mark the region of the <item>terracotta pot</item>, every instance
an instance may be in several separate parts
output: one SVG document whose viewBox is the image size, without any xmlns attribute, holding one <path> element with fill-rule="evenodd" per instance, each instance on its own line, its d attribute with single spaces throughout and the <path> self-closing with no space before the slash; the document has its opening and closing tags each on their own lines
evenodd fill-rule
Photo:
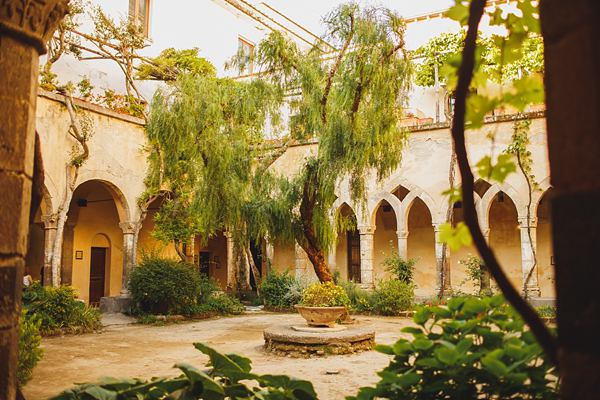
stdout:
<svg viewBox="0 0 600 400">
<path fill-rule="evenodd" d="M 308 326 L 319 326 L 336 327 L 336 320 L 342 316 L 346 312 L 346 308 L 344 306 L 336 307 L 314 307 L 295 305 L 294 307 L 307 322 Z"/>
</svg>

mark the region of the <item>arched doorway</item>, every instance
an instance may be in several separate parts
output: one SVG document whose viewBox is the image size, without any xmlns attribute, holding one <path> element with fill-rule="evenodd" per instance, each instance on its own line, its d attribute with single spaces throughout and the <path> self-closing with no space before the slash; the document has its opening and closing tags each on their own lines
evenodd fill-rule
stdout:
<svg viewBox="0 0 600 400">
<path fill-rule="evenodd" d="M 90 180 L 79 185 L 74 192 L 64 230 L 62 251 L 61 282 L 65 284 L 71 284 L 76 287 L 80 298 L 93 305 L 98 305 L 101 297 L 118 295 L 122 287 L 123 257 L 123 251 L 112 251 L 113 244 L 122 245 L 123 241 L 123 232 L 120 226 L 121 218 L 120 214 L 125 214 L 126 207 L 123 203 L 123 197 L 115 186 L 101 180 Z"/>
<path fill-rule="evenodd" d="M 397 220 L 396 212 L 387 200 L 382 200 L 378 205 L 375 214 L 375 230 L 373 240 L 373 262 L 374 272 L 376 277 L 381 277 L 390 275 L 385 270 L 383 263 L 387 255 L 397 254 L 398 251 Z"/>
<path fill-rule="evenodd" d="M 538 202 L 537 211 L 537 230 L 536 234 L 537 238 L 536 251 L 538 274 L 538 282 L 540 289 L 540 297 L 555 297 L 554 272 L 553 242 L 552 239 L 552 215 L 550 211 L 550 207 L 554 194 L 554 189 L 551 188 L 546 191 Z"/>
<path fill-rule="evenodd" d="M 420 259 L 415 265 L 414 282 L 418 287 L 414 293 L 420 296 L 432 295 L 435 291 L 436 279 L 435 233 L 432 223 L 431 213 L 428 207 L 418 196 L 413 202 L 409 209 L 407 221 L 408 233 L 407 246 L 407 250 L 408 259 Z"/>
<path fill-rule="evenodd" d="M 522 286 L 522 269 L 521 252 L 520 229 L 517 211 L 515 204 L 511 198 L 504 192 L 500 191 L 495 195 L 490 204 L 488 217 L 490 233 L 489 240 L 490 247 L 494 250 L 499 262 L 512 284 L 519 290 Z"/>
<path fill-rule="evenodd" d="M 335 265 L 340 274 L 341 279 L 357 283 L 361 282 L 360 242 L 360 235 L 356 226 L 356 217 L 354 211 L 347 203 L 343 203 L 337 211 L 342 218 L 346 221 L 346 226 L 338 231 L 338 240 L 335 253 L 336 257 Z"/>
</svg>

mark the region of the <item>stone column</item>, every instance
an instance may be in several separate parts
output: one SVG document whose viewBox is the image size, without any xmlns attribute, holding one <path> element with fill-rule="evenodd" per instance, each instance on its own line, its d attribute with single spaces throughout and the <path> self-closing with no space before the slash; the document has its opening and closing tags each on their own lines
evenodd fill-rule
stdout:
<svg viewBox="0 0 600 400">
<path fill-rule="evenodd" d="M 337 245 L 335 242 L 327 255 L 327 262 L 330 268 L 332 273 L 337 269 L 336 263 Z"/>
<path fill-rule="evenodd" d="M 274 264 L 274 244 L 271 242 L 267 241 L 265 245 L 266 266 L 265 267 L 263 271 L 264 275 L 268 274 Z"/>
<path fill-rule="evenodd" d="M 521 255 L 522 263 L 523 285 L 524 294 L 527 298 L 534 297 L 540 297 L 540 290 L 538 280 L 538 269 L 535 264 L 536 242 L 537 219 L 531 217 L 528 225 L 527 218 L 519 218 L 519 222 L 521 242 Z M 525 281 L 530 272 L 532 271 L 529 280 L 525 287 Z"/>
<path fill-rule="evenodd" d="M 135 222 L 131 221 L 124 222 L 120 222 L 119 225 L 123 232 L 123 259 L 122 282 L 122 287 L 119 296 L 131 296 L 128 287 L 130 274 L 135 265 L 136 260 L 134 258 L 134 244 Z"/>
<path fill-rule="evenodd" d="M 74 234 L 75 224 L 70 224 L 68 220 L 63 232 L 62 255 L 61 260 L 59 266 L 60 270 L 59 271 L 60 280 L 59 284 L 71 285 L 72 283 L 73 263 L 74 245 Z"/>
<path fill-rule="evenodd" d="M 436 295 L 440 293 L 445 284 L 444 279 L 443 261 L 445 248 L 444 247 L 444 243 L 440 241 L 440 237 L 441 227 L 445 222 L 441 222 L 435 223 L 434 221 L 433 225 L 435 234 L 435 245 L 436 267 L 436 272 L 435 293 Z"/>
<path fill-rule="evenodd" d="M 26 1 L 0 1 L 0 102 L 2 109 L 0 116 L 0 209 L 0 296 L 0 391 L 0 399 L 14 399 L 18 393 L 16 376 L 17 366 L 22 283 L 28 237 L 34 154 L 36 105 L 39 57 L 47 51 L 44 45 L 68 10 L 67 0 Z"/>
<path fill-rule="evenodd" d="M 227 257 L 226 261 L 227 269 L 227 284 L 226 288 L 229 290 L 234 290 L 236 281 L 235 275 L 234 248 L 234 241 L 230 232 L 225 232 L 227 251 Z"/>
<path fill-rule="evenodd" d="M 358 226 L 360 237 L 360 252 L 361 282 L 361 287 L 367 289 L 372 289 L 374 286 L 373 254 L 373 238 L 375 227 L 373 226 Z"/>
<path fill-rule="evenodd" d="M 297 277 L 302 276 L 306 276 L 308 267 L 312 265 L 306 253 L 302 247 L 296 243 L 295 246 L 295 276 Z"/>
<path fill-rule="evenodd" d="M 56 237 L 57 227 L 57 218 L 56 213 L 52 215 L 43 215 L 41 218 L 44 224 L 44 239 L 45 243 L 44 258 L 44 282 L 41 283 L 45 286 L 51 286 L 52 284 L 51 264 L 52 258 L 54 241 Z"/>
<path fill-rule="evenodd" d="M 398 246 L 398 254 L 402 259 L 407 260 L 408 258 L 408 238 L 409 232 L 406 230 L 399 230 L 395 233 L 397 234 Z"/>
</svg>

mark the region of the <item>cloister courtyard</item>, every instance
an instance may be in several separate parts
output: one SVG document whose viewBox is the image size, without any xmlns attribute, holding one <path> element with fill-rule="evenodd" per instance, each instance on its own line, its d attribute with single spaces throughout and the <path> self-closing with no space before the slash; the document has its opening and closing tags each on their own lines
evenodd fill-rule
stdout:
<svg viewBox="0 0 600 400">
<path fill-rule="evenodd" d="M 380 379 L 375 373 L 388 365 L 391 357 L 373 350 L 349 355 L 326 355 L 316 358 L 297 358 L 277 356 L 264 350 L 263 329 L 277 325 L 305 324 L 304 320 L 297 314 L 280 314 L 257 311 L 251 311 L 235 317 L 221 317 L 161 326 L 131 324 L 135 318 L 104 316 L 104 329 L 95 333 L 47 337 L 41 341 L 46 353 L 35 370 L 34 378 L 23 390 L 26 399 L 45 399 L 79 383 L 94 381 L 100 376 L 149 378 L 167 376 L 177 376 L 179 371 L 172 367 L 177 362 L 184 362 L 202 369 L 209 358 L 195 349 L 191 343 L 203 342 L 224 353 L 236 353 L 249 357 L 253 362 L 253 371 L 260 374 L 285 374 L 312 382 L 320 399 L 341 399 L 347 395 L 355 395 L 360 387 L 373 384 Z M 411 338 L 408 334 L 399 332 L 403 327 L 415 325 L 410 317 L 357 316 L 358 324 L 371 327 L 376 330 L 376 342 L 380 344 L 391 344 L 401 337 Z"/>
</svg>

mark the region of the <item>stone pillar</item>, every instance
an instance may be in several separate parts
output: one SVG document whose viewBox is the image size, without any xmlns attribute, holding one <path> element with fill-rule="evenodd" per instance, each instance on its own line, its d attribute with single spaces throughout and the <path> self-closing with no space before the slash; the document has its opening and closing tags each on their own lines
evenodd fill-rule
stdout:
<svg viewBox="0 0 600 400">
<path fill-rule="evenodd" d="M 225 232 L 227 251 L 227 257 L 226 261 L 227 271 L 227 284 L 226 288 L 229 290 L 233 290 L 235 288 L 236 280 L 235 270 L 234 253 L 234 241 L 230 232 Z"/>
<path fill-rule="evenodd" d="M 307 270 L 312 264 L 308 258 L 307 254 L 301 246 L 296 243 L 295 246 L 295 276 L 298 277 L 302 276 L 306 276 L 308 271 Z"/>
<path fill-rule="evenodd" d="M 45 243 L 44 258 L 44 282 L 41 283 L 45 286 L 51 286 L 52 284 L 51 264 L 52 258 L 54 241 L 56 237 L 57 227 L 57 218 L 56 213 L 52 215 L 43 215 L 41 218 L 44 224 L 44 239 Z"/>
<path fill-rule="evenodd" d="M 372 289 L 374 286 L 373 252 L 373 238 L 375 227 L 373 226 L 358 226 L 360 237 L 360 250 L 361 282 L 361 287 L 367 289 Z"/>
<path fill-rule="evenodd" d="M 130 296 L 128 287 L 130 274 L 135 265 L 136 260 L 134 258 L 134 242 L 135 222 L 131 221 L 127 221 L 125 222 L 120 222 L 119 225 L 123 232 L 123 260 L 122 283 L 122 287 L 119 296 Z"/>
<path fill-rule="evenodd" d="M 62 255 L 59 266 L 59 272 L 60 280 L 59 284 L 71 285 L 72 283 L 73 263 L 74 247 L 74 234 L 75 224 L 70 224 L 68 220 L 63 231 Z"/>
<path fill-rule="evenodd" d="M 336 270 L 337 270 L 336 261 L 337 249 L 337 245 L 335 242 L 327 255 L 327 262 L 330 268 L 332 273 Z"/>
<path fill-rule="evenodd" d="M 408 238 L 409 232 L 406 230 L 399 230 L 395 233 L 397 234 L 398 246 L 398 254 L 402 259 L 407 260 L 408 260 Z"/>
<path fill-rule="evenodd" d="M 68 10 L 68 0 L 25 1 L 0 1 L 0 102 L 2 109 L 0 116 L 0 209 L 0 296 L 0 391 L 0 399 L 14 399 L 17 394 L 17 382 L 16 378 L 19 334 L 19 323 L 21 304 L 22 279 L 27 248 L 33 169 L 37 86 L 40 55 L 47 51 L 44 45 Z"/>
<path fill-rule="evenodd" d="M 521 257 L 522 263 L 523 285 L 522 289 L 525 293 L 522 294 L 528 298 L 533 297 L 540 297 L 540 290 L 538 280 L 538 270 L 537 266 L 534 267 L 537 240 L 536 242 L 537 219 L 531 217 L 528 226 L 527 222 L 527 218 L 519 218 L 519 222 L 521 242 Z M 533 267 L 533 269 L 529 280 L 525 288 L 525 281 Z"/>
<path fill-rule="evenodd" d="M 274 264 L 274 244 L 271 242 L 267 241 L 265 245 L 266 266 L 265 267 L 263 271 L 264 275 L 268 274 Z"/>
<path fill-rule="evenodd" d="M 436 272 L 435 293 L 436 295 L 440 293 L 445 285 L 444 274 L 443 265 L 443 261 L 445 248 L 444 243 L 440 241 L 441 226 L 446 222 L 442 222 L 436 223 L 434 221 L 433 225 L 435 234 L 435 245 L 436 267 Z"/>
</svg>

